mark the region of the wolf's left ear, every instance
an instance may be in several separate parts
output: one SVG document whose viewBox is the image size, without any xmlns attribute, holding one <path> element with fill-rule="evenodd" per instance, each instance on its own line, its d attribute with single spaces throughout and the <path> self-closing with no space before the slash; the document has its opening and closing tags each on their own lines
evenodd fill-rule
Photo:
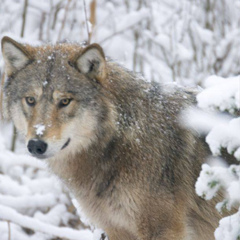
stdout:
<svg viewBox="0 0 240 240">
<path fill-rule="evenodd" d="M 6 36 L 2 38 L 1 47 L 2 45 L 2 52 L 5 64 L 7 75 L 9 76 L 15 72 L 21 69 L 25 66 L 27 65 L 27 64 L 31 59 L 30 55 L 26 49 L 25 46 Z"/>
<path fill-rule="evenodd" d="M 99 82 L 103 84 L 105 79 L 106 79 L 106 65 L 105 56 L 103 50 L 100 45 L 94 43 L 85 48 L 80 56 L 76 61 L 76 65 L 79 70 L 90 78 L 95 79 Z"/>
</svg>

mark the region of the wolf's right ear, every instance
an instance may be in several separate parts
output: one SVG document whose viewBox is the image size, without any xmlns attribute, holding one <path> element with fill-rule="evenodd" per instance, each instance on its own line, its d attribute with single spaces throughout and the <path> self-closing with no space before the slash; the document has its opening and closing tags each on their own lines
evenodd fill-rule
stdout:
<svg viewBox="0 0 240 240">
<path fill-rule="evenodd" d="M 5 64 L 6 72 L 8 76 L 12 75 L 12 74 L 21 69 L 28 64 L 31 59 L 30 55 L 27 50 L 25 46 L 6 36 L 2 38 L 1 47 L 2 45 L 2 52 Z"/>
</svg>

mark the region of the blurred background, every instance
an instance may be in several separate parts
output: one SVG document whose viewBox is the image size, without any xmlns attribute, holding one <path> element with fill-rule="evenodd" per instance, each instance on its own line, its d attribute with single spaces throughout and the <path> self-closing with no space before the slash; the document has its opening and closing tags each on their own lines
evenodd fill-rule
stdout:
<svg viewBox="0 0 240 240">
<path fill-rule="evenodd" d="M 84 0 L 0 0 L 0 36 L 8 35 L 22 42 L 35 45 L 47 43 L 52 44 L 59 42 L 75 42 L 86 44 L 97 42 L 102 46 L 107 56 L 121 63 L 134 72 L 140 73 L 149 81 L 156 81 L 164 84 L 169 82 L 188 87 L 200 87 L 204 89 L 215 86 L 207 95 L 199 98 L 202 103 L 207 103 L 202 107 L 228 112 L 236 121 L 233 133 L 240 126 L 238 101 L 240 101 L 238 85 L 240 70 L 239 64 L 240 44 L 240 0 L 234 0 Z M 95 230 L 82 215 L 81 210 L 56 177 L 51 176 L 45 169 L 44 163 L 25 155 L 25 148 L 22 138 L 16 134 L 11 123 L 7 123 L 1 120 L 0 127 L 0 240 L 20 240 L 75 239 L 84 240 L 105 238 L 100 230 Z M 2 57 L 0 54 L 0 65 L 1 91 L 5 80 Z M 239 227 L 235 227 L 235 233 L 231 235 L 233 240 L 240 238 Z M 235 102 L 228 107 L 221 108 L 222 104 L 220 100 Z M 218 136 L 219 148 L 228 148 L 228 143 L 224 145 Z M 205 182 L 206 188 L 198 194 L 205 195 L 209 182 Z M 223 95 L 225 90 L 232 93 L 227 96 Z M 231 153 L 237 151 L 238 141 Z M 219 98 L 218 103 L 209 100 Z M 219 240 L 224 240 L 223 235 L 219 235 Z M 235 174 L 237 182 L 240 176 Z M 66 234 L 61 227 L 66 227 Z M 221 186 L 219 178 L 217 187 Z M 219 88 L 218 84 L 226 84 Z M 219 151 L 214 155 L 221 155 Z M 225 127 L 229 126 L 230 119 Z M 235 172 L 240 172 L 237 167 Z M 216 180 L 212 177 L 209 181 Z M 77 232 L 73 229 L 82 230 Z"/>
<path fill-rule="evenodd" d="M 1 0 L 0 9 L 0 30 L 1 34 L 9 32 L 30 42 L 48 42 L 55 43 L 59 41 L 96 42 L 102 45 L 107 55 L 121 62 L 134 71 L 143 73 L 150 80 L 163 81 L 174 81 L 186 85 L 201 85 L 203 79 L 210 74 L 214 74 L 225 77 L 239 75 L 240 29 L 240 0 L 234 0 L 134 0 L 85 0 L 85 9 L 83 0 Z"/>
</svg>

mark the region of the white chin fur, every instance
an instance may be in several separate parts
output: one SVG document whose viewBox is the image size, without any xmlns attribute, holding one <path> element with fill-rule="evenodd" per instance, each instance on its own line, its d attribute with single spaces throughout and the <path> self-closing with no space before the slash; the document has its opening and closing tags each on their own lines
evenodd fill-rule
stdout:
<svg viewBox="0 0 240 240">
<path fill-rule="evenodd" d="M 49 143 L 48 146 L 47 150 L 45 154 L 47 157 L 48 158 L 56 156 L 54 155 L 62 154 L 62 152 L 66 150 L 69 146 L 69 145 L 64 148 L 63 148 L 66 143 L 68 140 L 67 138 L 66 140 L 55 143 Z M 71 144 L 71 140 L 70 143 L 68 144 Z"/>
</svg>

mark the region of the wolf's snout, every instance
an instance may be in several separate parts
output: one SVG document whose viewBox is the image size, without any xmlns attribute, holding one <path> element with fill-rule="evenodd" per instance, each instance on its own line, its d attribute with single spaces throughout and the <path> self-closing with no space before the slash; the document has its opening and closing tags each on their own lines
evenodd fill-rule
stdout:
<svg viewBox="0 0 240 240">
<path fill-rule="evenodd" d="M 29 152 L 34 155 L 42 155 L 46 152 L 47 148 L 47 144 L 45 142 L 41 140 L 33 139 L 28 142 L 28 146 L 27 147 Z"/>
</svg>

